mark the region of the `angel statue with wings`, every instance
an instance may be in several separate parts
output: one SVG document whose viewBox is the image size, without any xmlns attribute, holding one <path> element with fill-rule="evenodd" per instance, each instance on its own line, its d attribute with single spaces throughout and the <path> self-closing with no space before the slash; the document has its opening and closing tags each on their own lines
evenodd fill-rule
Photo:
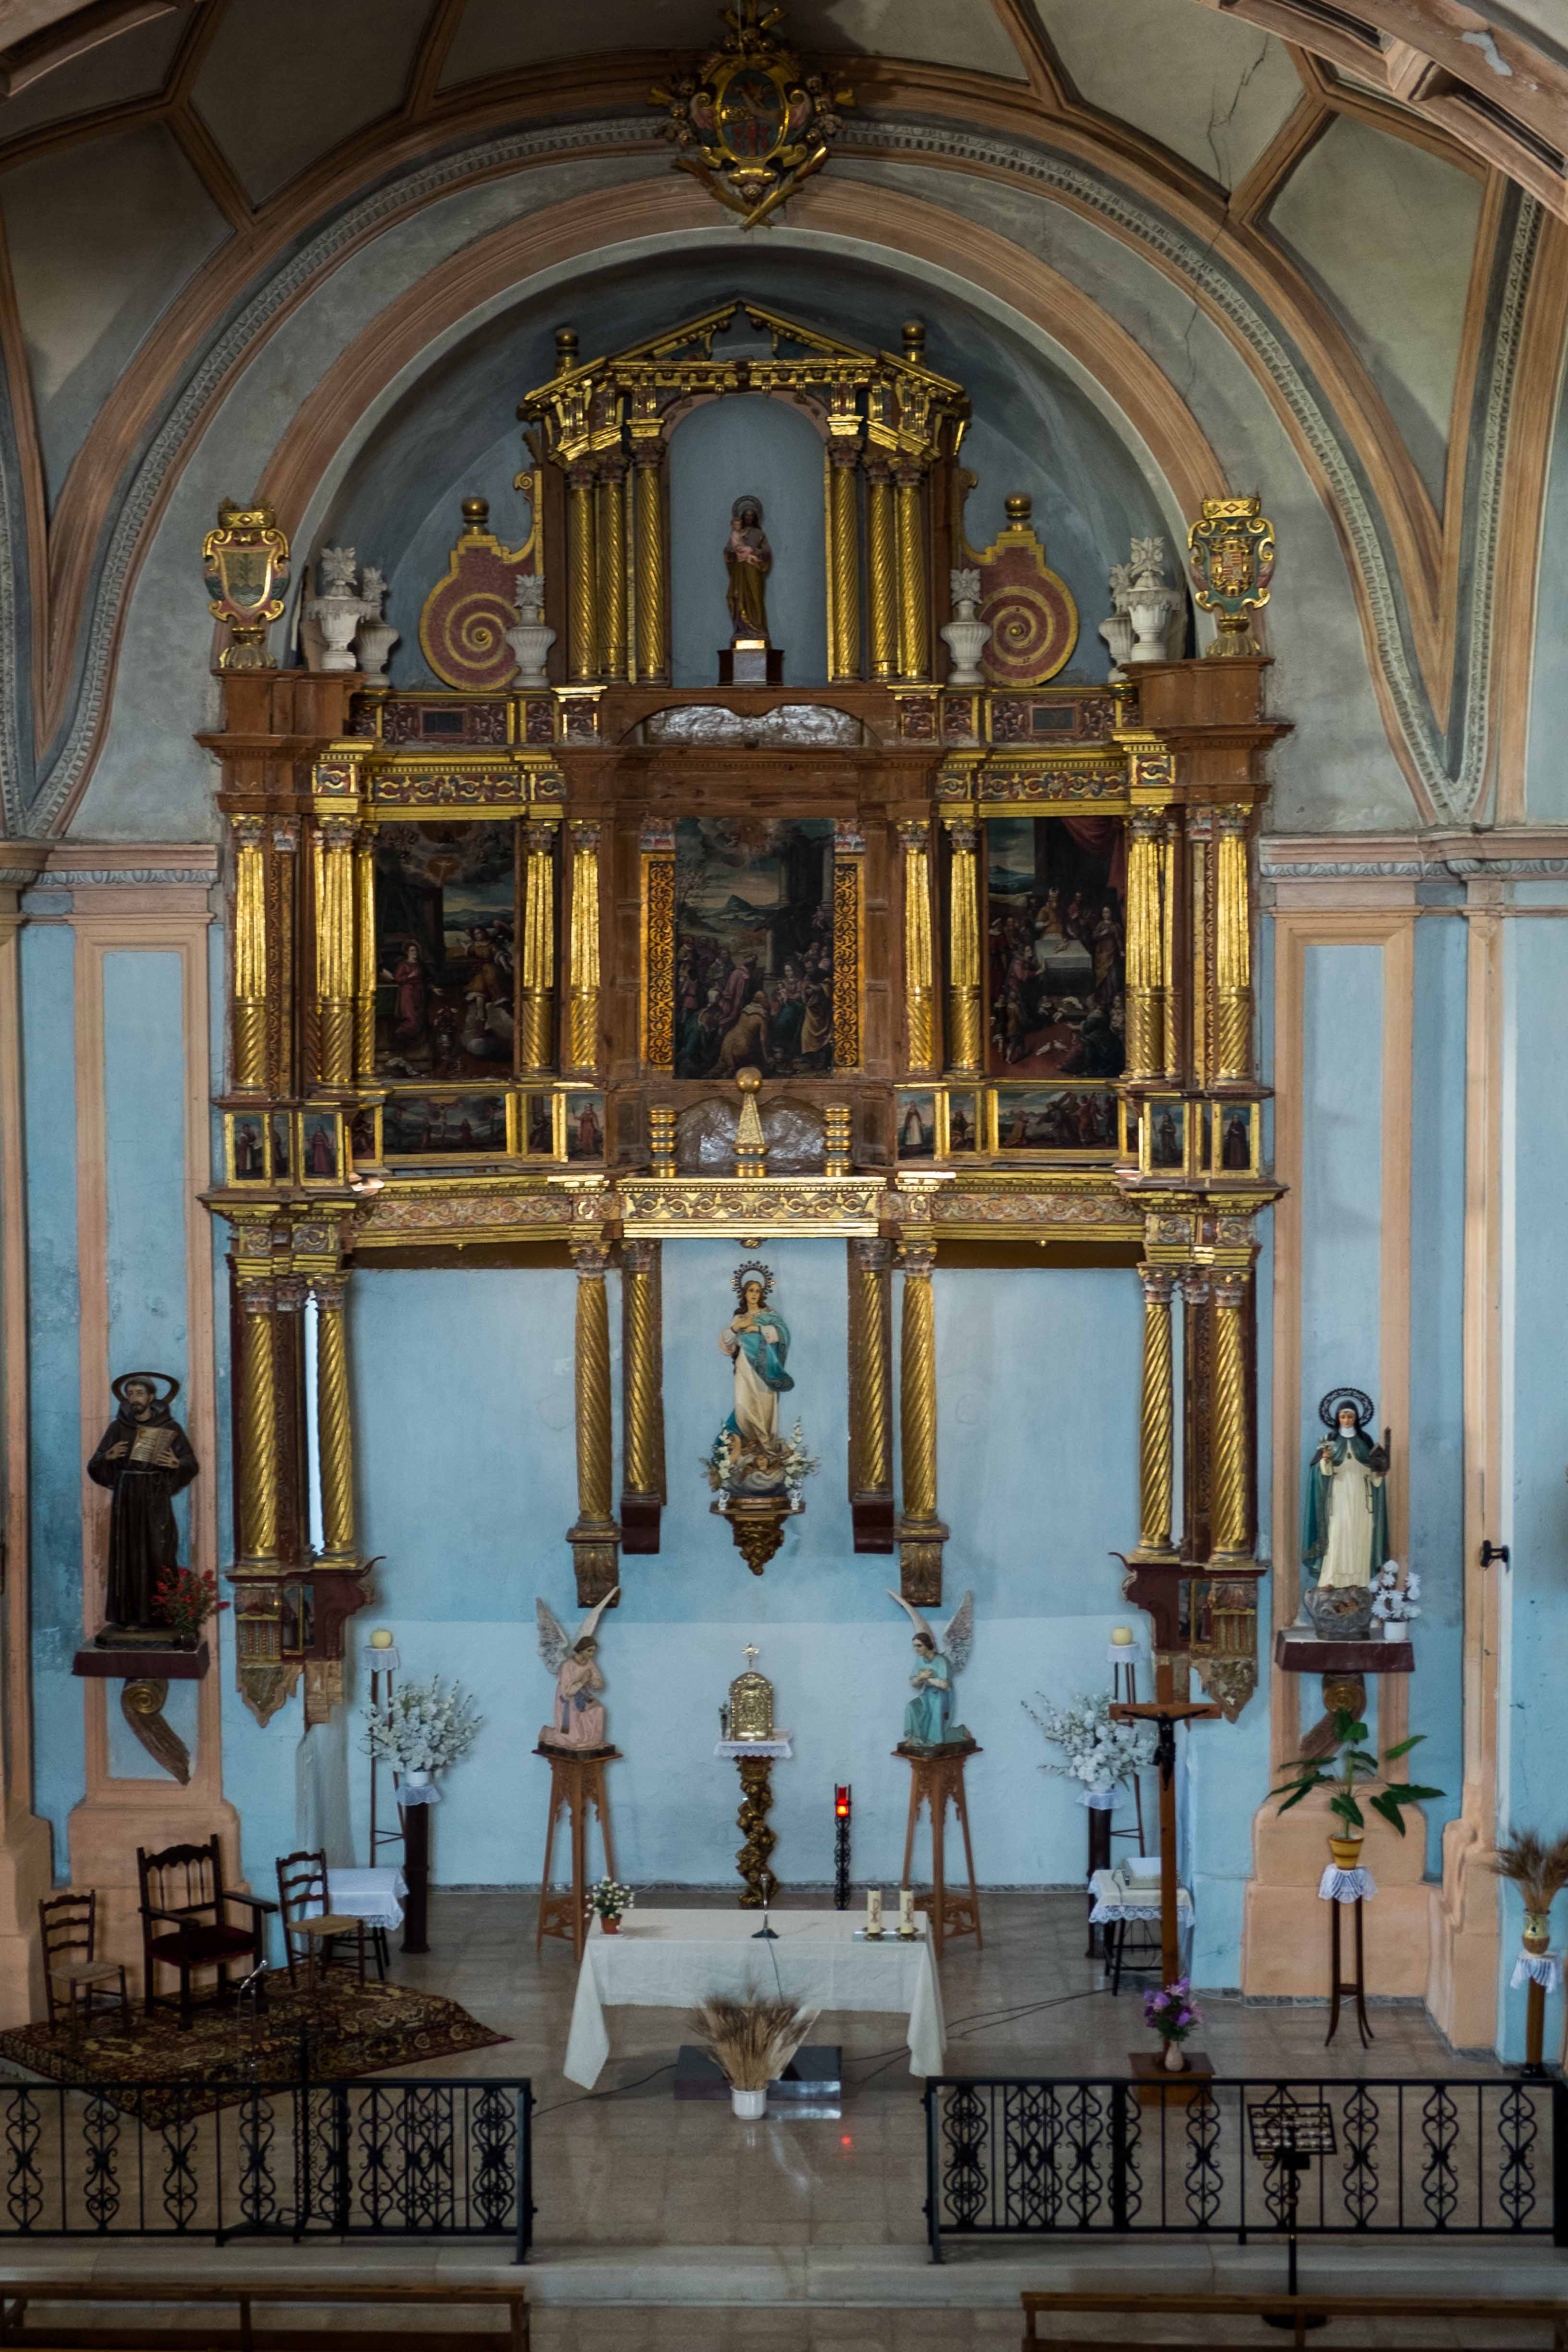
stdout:
<svg viewBox="0 0 1568 2352">
<path fill-rule="evenodd" d="M 899 1593 L 888 1588 L 889 1596 L 906 1611 L 914 1628 L 915 1669 L 910 1678 L 913 1696 L 906 1707 L 900 1748 L 921 1752 L 950 1746 L 974 1744 L 967 1726 L 952 1723 L 953 1678 L 967 1665 L 973 1643 L 973 1591 L 966 1592 L 946 1628 L 940 1644 L 923 1616 Z"/>
<path fill-rule="evenodd" d="M 556 1678 L 553 1720 L 540 1731 L 540 1746 L 584 1751 L 606 1747 L 605 1709 L 597 1695 L 605 1691 L 605 1678 L 597 1664 L 597 1629 L 602 1614 L 618 1596 L 618 1586 L 587 1615 L 574 1638 L 568 1635 L 542 1598 L 536 1599 L 540 1656 Z"/>
</svg>

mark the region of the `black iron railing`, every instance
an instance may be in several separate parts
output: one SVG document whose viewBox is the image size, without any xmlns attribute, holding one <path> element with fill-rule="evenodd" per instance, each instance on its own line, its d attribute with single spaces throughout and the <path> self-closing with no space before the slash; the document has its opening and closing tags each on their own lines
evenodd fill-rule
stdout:
<svg viewBox="0 0 1568 2352">
<path fill-rule="evenodd" d="M 1462 2080 L 1217 2078 L 1173 2096 L 1117 2078 L 934 2078 L 926 2085 L 928 2236 L 934 2261 L 949 2237 L 1102 2233 L 1273 2234 L 1290 2220 L 1286 2164 L 1253 2154 L 1255 2140 L 1286 2142 L 1289 2127 L 1254 2132 L 1252 2116 L 1327 2107 L 1332 2150 L 1296 2158 L 1295 2228 L 1302 2234 L 1487 2236 L 1538 2236 L 1568 2245 L 1568 2088 L 1561 2082 L 1490 2075 Z"/>
<path fill-rule="evenodd" d="M 0 2237 L 66 2237 L 262 2236 L 292 2238 L 424 2237 L 503 2240 L 525 2262 L 532 2232 L 531 2084 L 521 2079 L 380 2079 L 329 2083 L 306 2079 L 280 2084 L 0 2083 Z"/>
</svg>

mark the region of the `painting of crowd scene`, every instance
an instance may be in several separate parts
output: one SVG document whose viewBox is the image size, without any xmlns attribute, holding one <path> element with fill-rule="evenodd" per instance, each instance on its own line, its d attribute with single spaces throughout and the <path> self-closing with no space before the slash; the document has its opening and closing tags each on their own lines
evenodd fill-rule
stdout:
<svg viewBox="0 0 1568 2352">
<path fill-rule="evenodd" d="M 383 1148 L 386 1158 L 491 1156 L 507 1150 L 507 1097 L 503 1095 L 460 1094 L 454 1096 L 389 1096 L 383 1110 Z"/>
<path fill-rule="evenodd" d="M 749 1066 L 775 1077 L 829 1071 L 833 1054 L 832 869 L 834 828 L 831 821 L 722 818 L 682 820 L 677 826 L 675 935 L 675 1076 L 729 1079 Z"/>
<path fill-rule="evenodd" d="M 1064 1150 L 1115 1149 L 1118 1139 L 1116 1096 L 1108 1089 L 1049 1087 L 997 1090 L 997 1145 L 999 1150 Z"/>
<path fill-rule="evenodd" d="M 516 893 L 514 829 L 510 823 L 478 821 L 384 824 L 379 828 L 376 847 L 376 1066 L 378 1075 L 395 1080 L 451 1081 L 510 1073 L 514 1055 Z"/>
<path fill-rule="evenodd" d="M 990 1072 L 1013 1077 L 1115 1078 L 1124 1067 L 1125 828 L 1118 820 L 1093 814 L 992 819 L 986 827 Z"/>
</svg>

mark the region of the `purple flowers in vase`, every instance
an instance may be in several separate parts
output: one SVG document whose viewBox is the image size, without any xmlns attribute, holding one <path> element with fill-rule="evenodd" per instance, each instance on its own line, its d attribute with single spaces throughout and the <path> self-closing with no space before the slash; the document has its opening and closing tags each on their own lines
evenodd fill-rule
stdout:
<svg viewBox="0 0 1568 2352">
<path fill-rule="evenodd" d="M 1201 2012 L 1192 1996 L 1190 1982 L 1184 1977 L 1156 1990 L 1151 1990 L 1143 1994 L 1143 2014 L 1145 2022 L 1153 2029 L 1164 2043 L 1163 2065 L 1172 2072 L 1185 2071 L 1187 2063 L 1179 2045 L 1203 2022 Z"/>
</svg>

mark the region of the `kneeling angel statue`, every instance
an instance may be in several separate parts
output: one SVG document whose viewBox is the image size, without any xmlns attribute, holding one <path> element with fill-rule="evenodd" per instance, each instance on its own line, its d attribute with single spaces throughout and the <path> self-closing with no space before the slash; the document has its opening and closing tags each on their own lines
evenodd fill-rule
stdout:
<svg viewBox="0 0 1568 2352">
<path fill-rule="evenodd" d="M 540 1656 L 556 1679 L 552 1722 L 541 1728 L 540 1746 L 578 1751 L 600 1749 L 606 1746 L 605 1710 L 599 1695 L 605 1689 L 605 1678 L 597 1664 L 597 1629 L 602 1613 L 618 1595 L 618 1585 L 585 1618 L 575 1637 L 569 1636 L 542 1597 L 535 1600 Z"/>
<path fill-rule="evenodd" d="M 906 1707 L 900 1749 L 921 1753 L 950 1746 L 973 1746 L 973 1735 L 965 1725 L 952 1723 L 952 1681 L 966 1667 L 972 1648 L 973 1630 L 973 1591 L 966 1592 L 945 1629 L 940 1645 L 924 1617 L 899 1593 L 888 1588 L 889 1596 L 905 1610 L 914 1628 L 915 1668 L 910 1678 L 913 1696 Z"/>
</svg>

